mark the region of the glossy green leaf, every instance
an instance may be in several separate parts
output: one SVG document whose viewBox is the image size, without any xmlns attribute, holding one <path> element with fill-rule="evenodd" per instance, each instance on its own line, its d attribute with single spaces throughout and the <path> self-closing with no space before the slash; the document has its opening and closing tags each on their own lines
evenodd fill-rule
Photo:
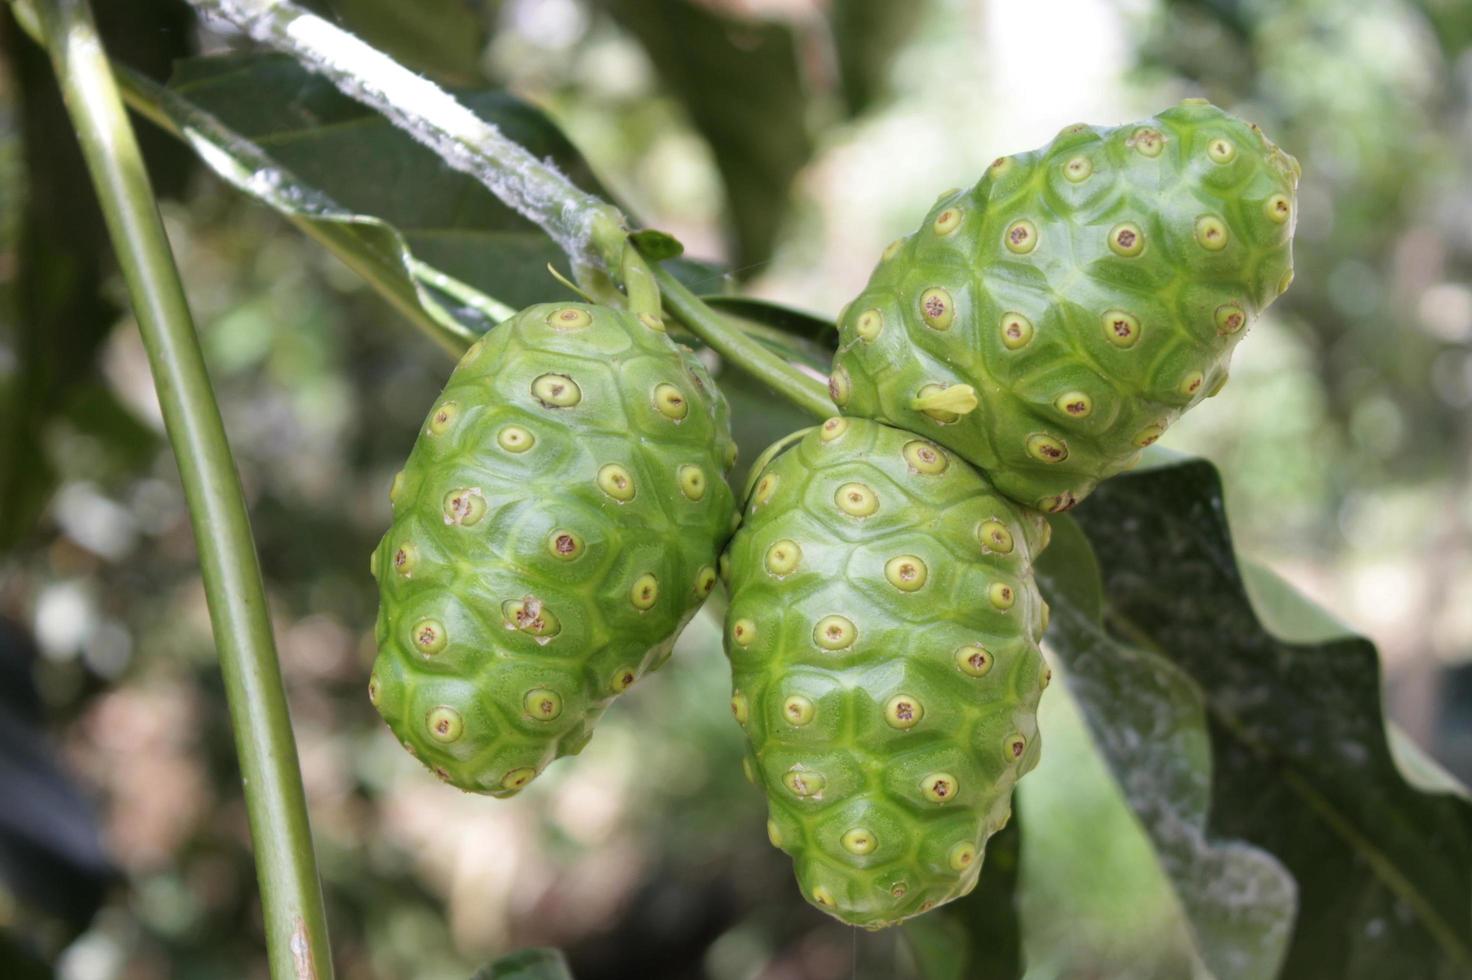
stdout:
<svg viewBox="0 0 1472 980">
<path fill-rule="evenodd" d="M 1052 647 L 1125 796 L 1147 832 L 1191 926 L 1201 961 L 1218 977 L 1366 978 L 1466 976 L 1472 963 L 1472 804 L 1461 793 L 1422 790 L 1401 772 L 1385 735 L 1377 654 L 1368 640 L 1339 632 L 1278 596 L 1274 619 L 1293 611 L 1303 643 L 1271 633 L 1254 608 L 1233 550 L 1216 470 L 1201 460 L 1175 460 L 1107 482 L 1071 516 L 1056 520 L 1054 542 L 1039 564 L 1040 583 L 1053 606 Z"/>
<path fill-rule="evenodd" d="M 382 250 L 385 230 L 401 238 L 411 257 L 515 307 L 564 294 L 544 269 L 549 262 L 568 272 L 562 252 L 534 225 L 505 207 L 473 178 L 454 170 L 378 114 L 343 95 L 287 57 L 269 55 L 233 55 L 183 62 L 169 83 L 172 93 L 219 123 L 224 130 L 204 148 L 195 140 L 196 150 L 225 177 L 279 210 L 291 209 L 324 220 L 377 224 L 371 248 Z M 483 89 L 458 93 L 462 102 L 540 159 L 551 159 L 575 184 L 594 193 L 605 194 L 588 165 L 556 127 L 536 109 L 505 92 Z M 476 312 L 454 311 L 475 326 L 483 319 Z M 408 263 L 401 247 L 389 260 Z"/>
<path fill-rule="evenodd" d="M 476 181 L 450 168 L 376 113 L 347 98 L 285 56 L 243 54 L 182 62 L 167 89 L 127 71 L 123 76 L 133 106 L 183 138 L 219 177 L 288 218 L 356 271 L 390 302 L 456 352 L 521 305 L 567 297 L 566 288 L 546 270 L 549 265 L 570 276 L 565 256 L 539 228 L 507 209 Z M 550 159 L 579 185 L 606 196 L 587 164 L 556 127 L 536 109 L 501 91 L 481 90 L 460 95 L 470 107 L 541 158 Z M 724 284 L 724 270 L 699 260 L 679 259 L 668 263 L 679 278 L 704 291 Z"/>
</svg>

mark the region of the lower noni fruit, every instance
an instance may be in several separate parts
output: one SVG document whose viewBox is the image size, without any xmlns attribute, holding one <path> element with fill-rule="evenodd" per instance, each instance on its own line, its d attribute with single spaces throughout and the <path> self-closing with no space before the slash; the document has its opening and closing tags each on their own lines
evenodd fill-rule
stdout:
<svg viewBox="0 0 1472 980">
<path fill-rule="evenodd" d="M 726 404 L 695 355 L 671 342 L 656 317 L 582 304 L 530 306 L 472 346 L 455 369 L 390 491 L 395 520 L 372 557 L 381 597 L 370 698 L 406 748 L 446 781 L 464 789 L 504 797 L 518 792 L 553 759 L 583 749 L 601 712 L 618 693 L 666 660 L 678 633 L 713 588 L 719 551 L 730 532 L 735 504 L 722 474 L 735 457 Z"/>
<path fill-rule="evenodd" d="M 761 471 L 750 494 L 744 519 L 728 550 L 730 602 L 724 639 L 733 674 L 732 712 L 750 740 L 747 775 L 768 794 L 770 840 L 792 857 L 805 898 L 847 923 L 878 929 L 970 892 L 977 882 L 987 839 L 1008 821 L 1013 784 L 1038 761 L 1037 704 L 1051 676 L 1038 650 L 1048 611 L 1034 584 L 1031 561 L 1047 542 L 1048 526 L 1040 513 L 1010 503 L 970 466 L 925 438 L 871 421 L 835 417 L 804 436 Z"/>
</svg>

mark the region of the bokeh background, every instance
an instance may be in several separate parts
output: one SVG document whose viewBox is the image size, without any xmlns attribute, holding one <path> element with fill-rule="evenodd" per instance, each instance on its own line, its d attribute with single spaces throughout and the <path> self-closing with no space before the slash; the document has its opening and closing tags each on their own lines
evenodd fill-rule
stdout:
<svg viewBox="0 0 1472 980">
<path fill-rule="evenodd" d="M 973 182 L 992 157 L 1044 144 L 1067 123 L 1118 124 L 1199 94 L 1260 123 L 1304 164 L 1295 284 L 1237 352 L 1232 385 L 1164 439 L 1221 467 L 1238 544 L 1380 646 L 1390 717 L 1463 781 L 1472 780 L 1472 11 L 1458 0 L 933 0 L 865 6 L 820 0 L 507 0 L 464 5 L 460 51 L 402 51 L 459 82 L 503 85 L 548 111 L 632 212 L 734 270 L 745 291 L 830 316 L 861 286 L 884 244 L 911 229 L 939 191 Z M 897 936 L 848 931 L 805 907 L 764 834 L 764 804 L 739 775 L 740 733 L 724 712 L 727 684 L 713 606 L 691 626 L 670 666 L 617 702 L 584 755 L 558 764 L 511 803 L 466 796 L 442 785 L 400 750 L 365 700 L 375 594 L 365 558 L 388 522 L 387 487 L 451 364 L 334 259 L 205 172 L 160 134 L 149 133 L 148 150 L 252 510 L 298 737 L 341 977 L 460 979 L 493 955 L 531 943 L 565 946 L 579 977 L 841 978 L 905 976 L 913 969 Z M 0 769 L 0 828 L 48 819 L 48 843 L 1 854 L 17 872 L 0 883 L 0 974 L 90 980 L 266 976 L 245 817 L 190 530 L 140 343 L 38 51 L 6 21 L 0 67 L 0 677 L 0 735 L 67 773 L 65 783 L 39 761 Z M 1187 976 L 1179 911 L 1061 687 L 1045 700 L 1045 763 L 1022 784 L 1022 907 L 1030 977 Z M 142 0 L 105 19 L 114 51 L 161 80 L 171 58 L 240 43 L 197 26 L 181 3 Z M 736 56 L 724 98 L 681 98 L 680 27 L 719 21 Z M 881 11 L 864 45 L 836 45 L 832 18 L 856 7 Z M 788 94 L 763 103 L 755 95 L 776 45 L 793 67 Z M 354 0 L 316 5 L 353 26 Z"/>
</svg>

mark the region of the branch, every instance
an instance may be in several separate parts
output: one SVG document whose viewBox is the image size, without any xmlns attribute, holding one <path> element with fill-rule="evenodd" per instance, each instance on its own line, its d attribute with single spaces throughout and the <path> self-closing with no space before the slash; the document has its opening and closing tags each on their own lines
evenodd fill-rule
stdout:
<svg viewBox="0 0 1472 980">
<path fill-rule="evenodd" d="M 85 0 L 37 0 L 40 26 L 79 138 L 133 304 L 179 469 L 200 557 L 200 566 L 231 714 L 257 864 L 272 975 L 280 980 L 330 980 L 332 971 L 325 919 L 296 751 L 244 499 L 181 284 L 139 151 Z"/>
<path fill-rule="evenodd" d="M 348 32 L 286 0 L 189 0 L 203 15 L 231 23 L 257 41 L 293 56 L 304 66 L 332 82 L 344 94 L 372 108 L 433 151 L 450 166 L 477 179 L 506 204 L 541 227 L 575 263 L 616 269 L 623 243 L 603 229 L 622 228 L 625 219 L 616 207 L 578 188 L 550 162 L 538 160 L 429 79 L 423 78 Z M 617 241 L 615 252 L 605 250 Z"/>
</svg>

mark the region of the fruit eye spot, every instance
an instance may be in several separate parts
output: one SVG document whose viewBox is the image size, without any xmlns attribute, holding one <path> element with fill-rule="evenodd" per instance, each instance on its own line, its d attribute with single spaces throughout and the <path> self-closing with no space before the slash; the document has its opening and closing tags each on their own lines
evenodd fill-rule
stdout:
<svg viewBox="0 0 1472 980">
<path fill-rule="evenodd" d="M 885 567 L 885 576 L 891 585 L 905 592 L 914 592 L 924 586 L 928 576 L 927 565 L 917 556 L 899 556 L 889 560 Z"/>
<path fill-rule="evenodd" d="M 523 704 L 525 712 L 529 717 L 539 720 L 552 720 L 560 716 L 562 709 L 562 698 L 554 692 L 546 689 L 534 689 L 527 692 L 524 697 Z"/>
<path fill-rule="evenodd" d="M 947 773 L 935 773 L 925 777 L 921 783 L 922 794 L 932 802 L 943 803 L 954 797 L 957 786 L 955 778 Z"/>
<path fill-rule="evenodd" d="M 785 700 L 783 707 L 784 716 L 790 724 L 796 727 L 801 727 L 810 723 L 815 715 L 815 708 L 811 700 L 801 695 L 792 695 Z"/>
<path fill-rule="evenodd" d="M 1246 324 L 1246 316 L 1242 309 L 1234 304 L 1224 304 L 1215 310 L 1214 319 L 1218 332 L 1224 334 L 1232 334 L 1237 332 Z"/>
<path fill-rule="evenodd" d="M 654 403 L 658 411 L 664 416 L 674 421 L 680 421 L 688 416 L 688 404 L 683 394 L 676 386 L 663 382 L 654 389 Z"/>
<path fill-rule="evenodd" d="M 1026 449 L 1029 455 L 1045 463 L 1057 463 L 1066 460 L 1069 455 L 1068 447 L 1064 442 L 1051 436 L 1039 433 L 1029 436 L 1026 442 Z"/>
<path fill-rule="evenodd" d="M 633 499 L 637 495 L 631 474 L 623 467 L 617 464 L 607 464 L 599 469 L 596 478 L 596 483 L 605 494 L 622 503 Z"/>
<path fill-rule="evenodd" d="M 885 720 L 891 727 L 902 730 L 908 730 L 918 724 L 923 717 L 924 711 L 923 706 L 916 700 L 908 695 L 899 695 L 890 699 L 885 707 Z"/>
<path fill-rule="evenodd" d="M 825 421 L 820 430 L 820 439 L 824 442 L 829 442 L 837 438 L 845 432 L 849 424 L 847 419 L 834 417 Z"/>
<path fill-rule="evenodd" d="M 534 380 L 531 387 L 531 392 L 534 398 L 546 408 L 565 408 L 577 405 L 581 400 L 582 395 L 580 387 L 568 376 L 555 374 L 544 374 Z"/>
<path fill-rule="evenodd" d="M 1002 523 L 994 518 L 981 523 L 978 529 L 978 537 L 983 547 L 990 551 L 1002 554 L 1011 553 L 1014 547 L 1014 540 L 1012 532 Z"/>
<path fill-rule="evenodd" d="M 532 446 L 535 440 L 532 434 L 527 430 L 519 426 L 507 426 L 498 433 L 497 440 L 499 445 L 508 452 L 519 453 L 524 452 Z"/>
<path fill-rule="evenodd" d="M 1141 332 L 1140 324 L 1137 318 L 1131 314 L 1120 310 L 1112 310 L 1105 313 L 1102 319 L 1107 340 L 1115 346 L 1123 348 L 1133 347 L 1139 340 Z"/>
<path fill-rule="evenodd" d="M 1142 155 L 1151 158 L 1159 156 L 1163 147 L 1164 139 L 1158 131 L 1147 128 L 1142 128 L 1134 131 L 1127 142 Z"/>
<path fill-rule="evenodd" d="M 1027 345 L 1033 337 L 1034 327 L 1030 320 L 1019 313 L 1009 312 L 1002 317 L 1001 326 L 1003 345 L 1010 350 L 1017 350 Z"/>
<path fill-rule="evenodd" d="M 869 487 L 856 483 L 849 483 L 840 487 L 835 494 L 835 501 L 839 509 L 849 516 L 862 518 L 873 515 L 879 509 L 879 502 L 876 494 Z"/>
<path fill-rule="evenodd" d="M 485 514 L 487 506 L 479 488 L 460 488 L 447 493 L 443 501 L 442 510 L 443 520 L 446 525 L 472 526 L 479 522 Z"/>
<path fill-rule="evenodd" d="M 815 642 L 822 648 L 828 650 L 838 650 L 851 646 L 856 639 L 857 629 L 852 621 L 842 615 L 830 615 L 822 618 L 816 625 L 814 631 Z"/>
<path fill-rule="evenodd" d="M 834 403 L 841 408 L 847 404 L 850 398 L 852 385 L 850 377 L 846 369 L 839 367 L 830 375 L 828 385 L 830 397 Z"/>
<path fill-rule="evenodd" d="M 638 609 L 642 611 L 652 608 L 658 598 L 658 581 L 652 573 L 645 573 L 637 579 L 631 589 L 630 596 L 631 603 Z"/>
<path fill-rule="evenodd" d="M 784 774 L 783 779 L 784 785 L 795 795 L 802 798 L 818 797 L 826 784 L 826 779 L 821 773 L 799 769 L 793 769 Z"/>
<path fill-rule="evenodd" d="M 949 330 L 954 316 L 954 307 L 949 293 L 938 287 L 933 287 L 923 292 L 920 298 L 920 306 L 923 318 L 931 328 L 940 331 Z"/>
<path fill-rule="evenodd" d="M 1015 254 L 1025 254 L 1030 252 L 1036 247 L 1037 237 L 1037 231 L 1032 222 L 1024 219 L 1012 223 L 1006 230 L 1004 242 L 1007 248 Z"/>
<path fill-rule="evenodd" d="M 454 742 L 459 739 L 463 731 L 464 726 L 462 716 L 454 709 L 445 705 L 440 705 L 430 710 L 426 720 L 429 733 L 435 740 L 444 743 Z"/>
<path fill-rule="evenodd" d="M 1015 594 L 1011 586 L 1004 583 L 995 583 L 989 587 L 988 594 L 992 605 L 999 610 L 1005 611 L 1011 608 L 1015 602 Z"/>
<path fill-rule="evenodd" d="M 1196 220 L 1195 227 L 1195 236 L 1198 243 L 1201 247 L 1209 251 L 1219 251 L 1225 248 L 1228 243 L 1228 234 L 1226 225 L 1217 217 L 1210 215 L 1203 215 Z"/>
<path fill-rule="evenodd" d="M 587 311 L 573 307 L 554 310 L 546 319 L 547 323 L 557 329 L 579 329 L 592 323 L 592 317 Z"/>
</svg>

